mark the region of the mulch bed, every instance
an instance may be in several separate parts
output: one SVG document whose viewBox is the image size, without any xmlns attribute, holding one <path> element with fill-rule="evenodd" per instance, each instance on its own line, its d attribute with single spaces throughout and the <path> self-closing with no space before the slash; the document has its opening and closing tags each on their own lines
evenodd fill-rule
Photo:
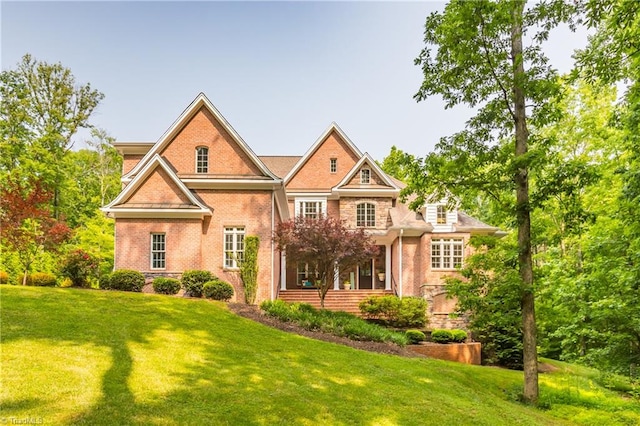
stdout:
<svg viewBox="0 0 640 426">
<path fill-rule="evenodd" d="M 413 352 L 406 348 L 390 343 L 386 343 L 362 341 L 356 341 L 343 337 L 339 337 L 331 334 L 315 331 L 309 331 L 295 324 L 281 321 L 266 315 L 256 306 L 236 303 L 229 303 L 228 306 L 230 310 L 238 315 L 263 324 L 286 332 L 298 334 L 307 337 L 318 340 L 340 344 L 365 351 L 409 357 L 420 357 L 424 358 L 425 356 Z"/>
</svg>

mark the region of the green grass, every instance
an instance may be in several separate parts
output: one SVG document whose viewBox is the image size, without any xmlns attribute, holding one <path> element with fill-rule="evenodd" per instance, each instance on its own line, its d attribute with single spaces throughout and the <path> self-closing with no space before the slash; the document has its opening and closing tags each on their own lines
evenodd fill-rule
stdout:
<svg viewBox="0 0 640 426">
<path fill-rule="evenodd" d="M 640 423 L 640 404 L 596 385 L 591 375 L 562 363 L 560 372 L 541 376 L 542 400 L 552 406 L 546 412 L 513 402 L 522 380 L 522 373 L 493 368 L 479 367 L 425 359 L 408 359 L 359 351 L 354 349 L 281 332 L 231 314 L 223 303 L 155 295 L 89 290 L 1 286 L 1 362 L 0 417 L 7 419 L 41 419 L 46 424 L 212 424 L 305 425 L 328 424 L 400 425 L 447 424 L 499 425 L 614 424 L 628 425 Z"/>
</svg>

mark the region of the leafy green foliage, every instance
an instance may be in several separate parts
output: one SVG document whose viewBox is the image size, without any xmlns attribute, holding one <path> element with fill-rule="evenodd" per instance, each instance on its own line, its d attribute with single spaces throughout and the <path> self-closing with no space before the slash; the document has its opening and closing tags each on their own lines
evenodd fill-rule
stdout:
<svg viewBox="0 0 640 426">
<path fill-rule="evenodd" d="M 444 344 L 449 343 L 453 341 L 453 335 L 451 330 L 445 329 L 434 329 L 431 333 L 431 340 L 436 343 L 442 343 Z"/>
<path fill-rule="evenodd" d="M 409 340 L 410 344 L 416 344 L 425 340 L 426 338 L 425 334 L 421 331 L 420 330 L 410 329 L 405 332 L 405 334 Z"/>
<path fill-rule="evenodd" d="M 153 280 L 152 284 L 154 292 L 162 294 L 174 295 L 178 293 L 181 287 L 180 281 L 178 279 L 162 277 L 158 277 Z"/>
<path fill-rule="evenodd" d="M 454 329 L 452 330 L 451 330 L 453 341 L 453 342 L 458 343 L 463 343 L 467 340 L 468 336 L 466 332 L 466 331 L 458 329 Z"/>
<path fill-rule="evenodd" d="M 289 304 L 281 300 L 261 302 L 260 308 L 268 315 L 282 321 L 295 323 L 307 330 L 320 331 L 355 340 L 394 343 L 403 346 L 408 343 L 408 337 L 403 333 L 395 332 L 374 324 L 369 323 L 354 315 L 343 312 L 334 312 L 326 310 L 318 310 L 306 303 L 295 303 Z"/>
<path fill-rule="evenodd" d="M 245 303 L 250 304 L 254 304 L 256 299 L 257 293 L 258 283 L 257 279 L 258 275 L 258 261 L 259 237 L 250 235 L 245 237 L 244 242 L 244 257 L 240 263 L 240 274 L 243 284 L 245 299 Z"/>
<path fill-rule="evenodd" d="M 0 271 L 0 284 L 8 284 L 9 282 L 9 276 L 7 272 L 5 271 Z"/>
<path fill-rule="evenodd" d="M 88 253 L 80 249 L 76 249 L 67 254 L 63 260 L 60 272 L 64 277 L 68 277 L 72 282 L 73 286 L 84 287 L 90 287 L 91 280 L 97 276 L 98 270 L 98 260 Z"/>
<path fill-rule="evenodd" d="M 57 283 L 56 278 L 53 274 L 39 272 L 35 272 L 27 276 L 26 285 L 30 286 L 51 287 L 55 287 Z"/>
<path fill-rule="evenodd" d="M 426 323 L 426 312 L 427 304 L 424 299 L 417 297 L 407 297 L 401 298 L 391 295 L 383 296 L 371 296 L 361 301 L 359 307 L 362 314 L 369 318 L 379 320 L 388 326 L 401 328 L 406 327 L 423 327 Z"/>
<path fill-rule="evenodd" d="M 181 279 L 181 284 L 185 291 L 186 295 L 193 297 L 202 297 L 203 287 L 205 283 L 216 279 L 211 272 L 203 270 L 188 270 L 183 272 Z"/>
<path fill-rule="evenodd" d="M 100 281 L 100 287 L 104 289 L 137 292 L 141 292 L 145 284 L 145 279 L 143 274 L 137 271 L 124 269 L 115 270 L 115 271 Z"/>
<path fill-rule="evenodd" d="M 232 285 L 224 281 L 216 279 L 208 282 L 204 283 L 203 288 L 203 293 L 205 297 L 215 300 L 223 301 L 227 301 L 231 299 L 234 294 L 234 290 Z"/>
</svg>

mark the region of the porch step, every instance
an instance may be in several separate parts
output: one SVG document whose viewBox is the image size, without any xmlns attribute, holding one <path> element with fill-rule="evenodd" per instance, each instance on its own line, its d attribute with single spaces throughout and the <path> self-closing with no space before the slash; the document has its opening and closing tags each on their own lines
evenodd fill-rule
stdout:
<svg viewBox="0 0 640 426">
<path fill-rule="evenodd" d="M 325 309 L 336 311 L 342 311 L 354 314 L 359 315 L 360 311 L 358 306 L 361 301 L 372 295 L 380 295 L 393 294 L 392 291 L 386 290 L 329 290 L 325 297 Z M 301 290 L 297 289 L 295 290 L 280 290 L 279 295 L 279 299 L 288 302 L 301 302 L 308 303 L 317 308 L 320 308 L 320 300 L 316 289 L 307 289 Z"/>
</svg>

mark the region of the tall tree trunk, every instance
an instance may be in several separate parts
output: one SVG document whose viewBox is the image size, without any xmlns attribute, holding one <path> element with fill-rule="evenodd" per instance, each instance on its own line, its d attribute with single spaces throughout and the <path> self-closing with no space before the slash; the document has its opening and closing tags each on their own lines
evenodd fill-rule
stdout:
<svg viewBox="0 0 640 426">
<path fill-rule="evenodd" d="M 526 125 L 525 95 L 523 86 L 525 77 L 523 60 L 522 29 L 522 22 L 524 6 L 524 1 L 513 2 L 513 25 L 511 34 L 512 56 L 514 84 L 513 96 L 514 104 L 515 138 L 515 155 L 518 168 L 515 173 L 516 195 L 516 210 L 518 229 L 518 255 L 520 276 L 522 281 L 521 298 L 523 337 L 524 384 L 523 395 L 524 400 L 530 403 L 536 403 L 538 399 L 538 375 L 536 337 L 535 304 L 533 285 L 533 276 L 531 242 L 528 167 L 526 161 L 522 161 L 527 152 L 528 136 Z"/>
</svg>

